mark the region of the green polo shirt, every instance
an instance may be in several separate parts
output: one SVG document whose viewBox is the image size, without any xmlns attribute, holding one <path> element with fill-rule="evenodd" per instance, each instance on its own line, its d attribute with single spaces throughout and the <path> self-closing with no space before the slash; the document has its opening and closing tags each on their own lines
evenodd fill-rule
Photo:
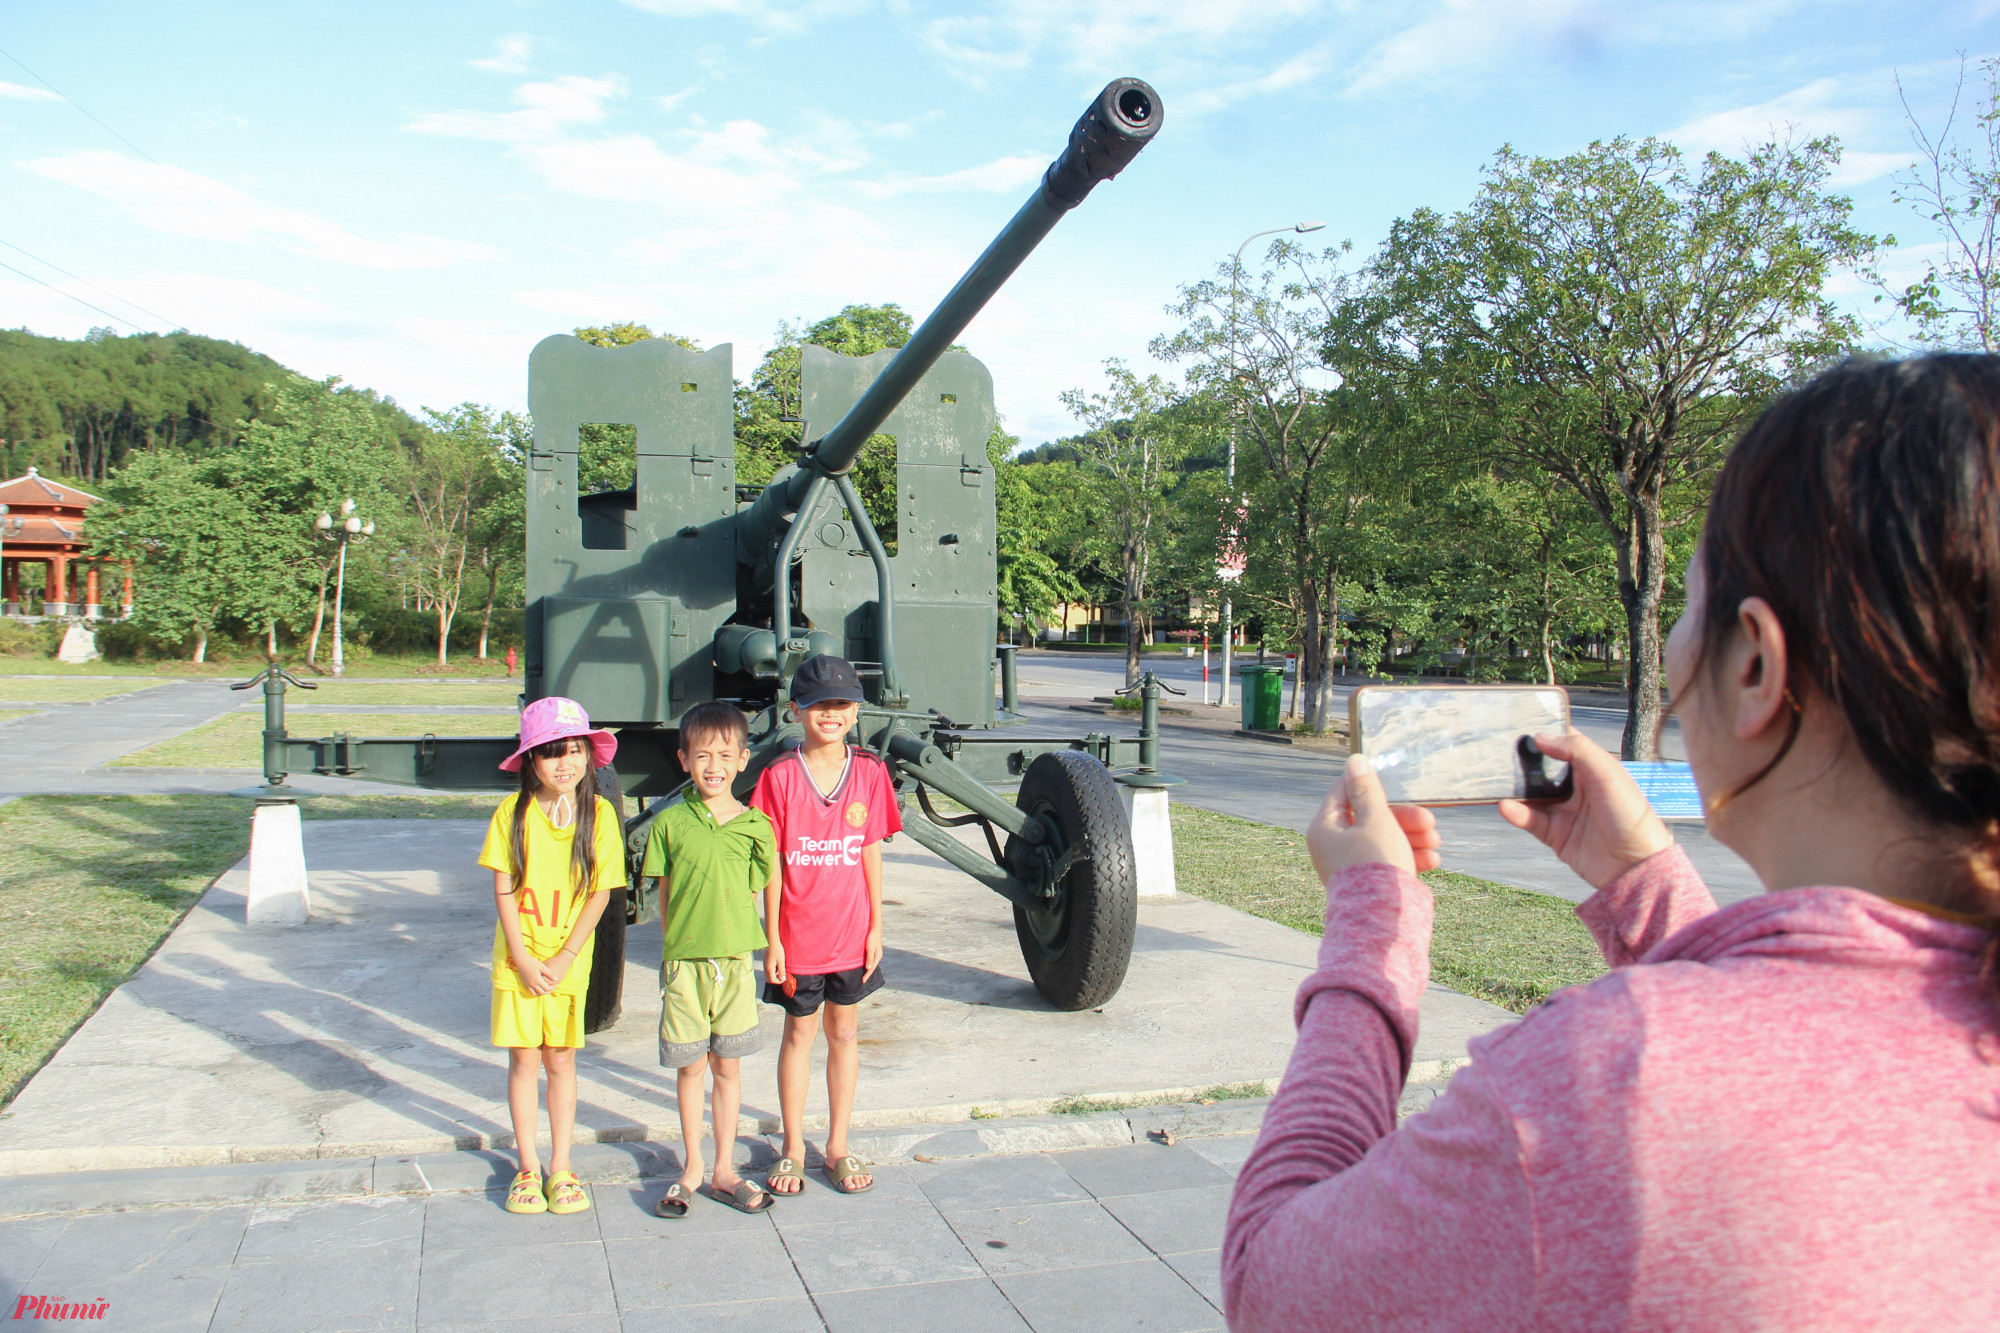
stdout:
<svg viewBox="0 0 2000 1333">
<path fill-rule="evenodd" d="M 777 861 L 774 827 L 762 811 L 748 807 L 725 824 L 719 824 L 704 802 L 690 790 L 664 809 L 652 823 L 641 871 L 643 877 L 662 877 L 663 959 L 723 958 L 765 947 L 767 940 L 754 902 L 767 886 Z"/>
</svg>

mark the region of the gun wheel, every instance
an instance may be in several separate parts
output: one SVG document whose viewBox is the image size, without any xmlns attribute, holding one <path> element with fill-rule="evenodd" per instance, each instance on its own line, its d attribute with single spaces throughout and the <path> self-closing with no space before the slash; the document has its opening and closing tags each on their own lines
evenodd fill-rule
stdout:
<svg viewBox="0 0 2000 1333">
<path fill-rule="evenodd" d="M 1072 1011 L 1101 1006 L 1117 992 L 1126 974 L 1134 940 L 1137 906 L 1136 873 L 1129 824 L 1115 783 L 1102 763 L 1079 751 L 1055 751 L 1035 758 L 1021 784 L 1015 804 L 1050 828 L 1056 858 L 1074 850 L 1079 855 L 1058 883 L 1056 895 L 1045 909 L 1013 909 L 1017 935 L 1028 970 L 1037 990 L 1060 1010 Z M 1008 864 L 1027 865 L 1028 851 L 1017 837 L 1009 839 Z"/>
<path fill-rule="evenodd" d="M 584 1027 L 586 1033 L 595 1033 L 615 1026 L 621 1015 L 627 928 L 626 890 L 614 890 L 594 932 L 594 946 L 591 971 L 585 998 Z M 608 766 L 595 771 L 598 794 L 610 801 L 622 824 L 623 816 L 622 785 L 614 769 Z"/>
</svg>

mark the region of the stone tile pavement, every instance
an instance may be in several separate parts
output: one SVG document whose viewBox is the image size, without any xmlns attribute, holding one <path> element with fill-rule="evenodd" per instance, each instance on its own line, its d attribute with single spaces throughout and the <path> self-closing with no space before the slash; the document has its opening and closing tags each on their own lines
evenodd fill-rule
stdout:
<svg viewBox="0 0 2000 1333">
<path fill-rule="evenodd" d="M 752 1218 L 703 1198 L 681 1222 L 655 1218 L 650 1204 L 678 1168 L 670 1145 L 602 1145 L 578 1150 L 578 1171 L 592 1180 L 593 1210 L 573 1217 L 512 1217 L 501 1206 L 511 1160 L 488 1152 L 419 1157 L 411 1192 L 53 1214 L 0 1221 L 0 1319 L 10 1320 L 24 1297 L 106 1305 L 92 1327 L 151 1331 L 544 1330 L 554 1333 L 672 1330 L 930 1330 L 1197 1330 L 1222 1328 L 1218 1254 L 1229 1190 L 1254 1136 L 1240 1134 L 1176 1142 L 878 1165 L 871 1193 L 842 1198 L 814 1172 L 804 1193 Z M 73 1327 L 71 1321 L 33 1318 L 31 1306 L 18 1327 Z M 128 1172 L 132 1185 L 165 1173 Z"/>
</svg>

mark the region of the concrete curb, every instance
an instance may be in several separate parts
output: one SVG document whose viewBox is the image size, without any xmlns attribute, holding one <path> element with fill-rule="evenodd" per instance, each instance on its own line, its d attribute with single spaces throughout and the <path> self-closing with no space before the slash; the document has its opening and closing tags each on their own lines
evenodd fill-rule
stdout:
<svg viewBox="0 0 2000 1333">
<path fill-rule="evenodd" d="M 1053 1147 L 1101 1146 L 1099 1139 L 1032 1146 L 1043 1125 L 1075 1126 L 1103 1113 L 1078 1113 L 1092 1104 L 1139 1119 L 1220 1091 L 1229 1097 L 1267 1097 L 1277 1091 L 1278 1078 L 1233 1084 L 1009 1100 L 983 1104 L 856 1112 L 850 1142 L 874 1144 L 854 1151 L 884 1161 L 918 1154 L 946 1156 L 967 1155 L 955 1146 L 976 1141 L 988 1145 L 983 1151 L 1038 1152 Z M 512 1134 L 426 1135 L 387 1141 L 266 1144 L 248 1148 L 235 1145 L 104 1145 L 0 1151 L 0 1176 L 10 1193 L 18 1183 L 46 1174 L 103 1172 L 207 1170 L 230 1167 L 308 1168 L 308 1164 L 514 1149 Z M 678 1117 L 656 1123 L 576 1128 L 572 1144 L 601 1146 L 676 1143 L 681 1139 Z M 1445 1083 L 1466 1058 L 1413 1061 L 1405 1085 L 1411 1088 Z M 739 1123 L 739 1135 L 773 1137 L 782 1129 L 775 1117 L 745 1117 Z M 809 1116 L 805 1126 L 808 1133 L 824 1132 L 824 1117 Z M 938 1151 L 906 1145 L 939 1140 Z"/>
<path fill-rule="evenodd" d="M 146 1169 L 73 1170 L 9 1178 L 0 1216 L 7 1218 L 161 1205 L 187 1205 L 486 1191 L 506 1188 L 516 1165 L 510 1153 L 488 1150 L 368 1155 L 289 1162 L 242 1162 Z M 869 1163 L 924 1162 L 1143 1143 L 1165 1131 L 1180 1139 L 1254 1133 L 1260 1128 L 1269 1098 L 1250 1098 L 1209 1103 L 1180 1103 L 1080 1114 L 1028 1116 L 969 1122 L 941 1131 L 935 1123 L 892 1126 L 850 1133 L 849 1150 Z M 593 1185 L 626 1184 L 678 1173 L 679 1163 L 668 1144 L 653 1141 L 584 1144 L 572 1149 L 572 1163 L 580 1178 Z M 750 1146 L 750 1167 L 765 1167 L 775 1160 L 781 1145 L 774 1136 L 756 1138 Z M 817 1152 L 809 1154 L 808 1167 L 820 1165 Z"/>
</svg>

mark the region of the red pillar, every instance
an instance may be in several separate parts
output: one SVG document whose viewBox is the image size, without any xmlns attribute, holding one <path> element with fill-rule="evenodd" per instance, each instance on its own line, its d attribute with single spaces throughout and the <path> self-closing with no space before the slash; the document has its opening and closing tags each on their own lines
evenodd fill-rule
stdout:
<svg viewBox="0 0 2000 1333">
<path fill-rule="evenodd" d="M 131 613 L 133 604 L 133 581 L 130 562 L 126 562 L 123 566 L 123 584 L 121 598 L 122 614 L 128 617 Z"/>
<path fill-rule="evenodd" d="M 85 595 L 86 615 L 95 617 L 99 609 L 99 578 L 98 567 L 94 562 L 87 567 L 86 576 L 86 591 Z"/>
<path fill-rule="evenodd" d="M 68 601 L 68 566 L 70 557 L 59 553 L 51 558 L 48 591 L 45 602 L 66 605 Z"/>
</svg>

